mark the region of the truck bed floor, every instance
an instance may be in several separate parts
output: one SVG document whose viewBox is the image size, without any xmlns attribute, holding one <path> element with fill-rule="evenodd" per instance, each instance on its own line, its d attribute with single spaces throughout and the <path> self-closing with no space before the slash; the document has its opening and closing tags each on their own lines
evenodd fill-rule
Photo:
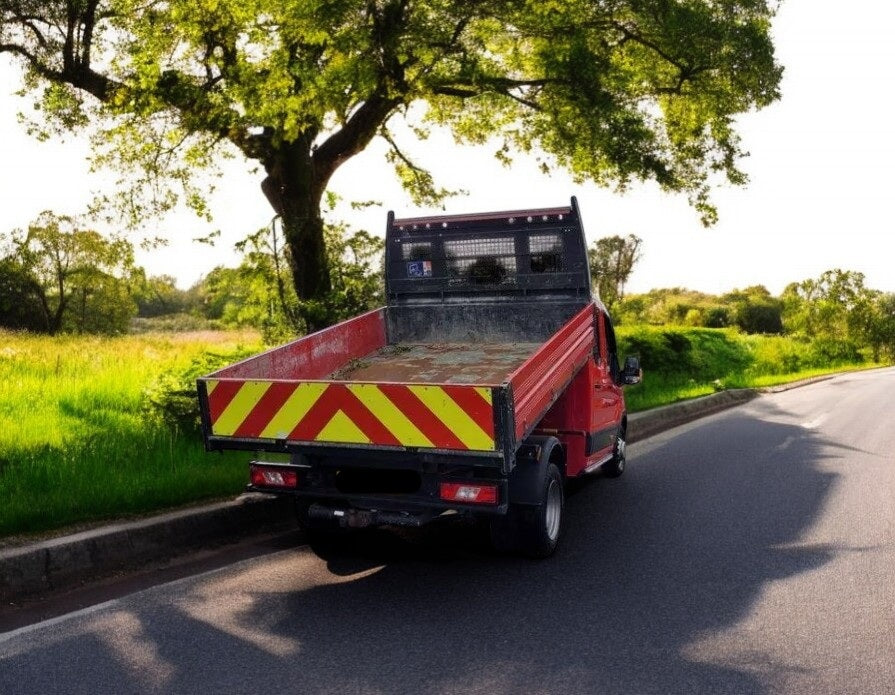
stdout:
<svg viewBox="0 0 895 695">
<path fill-rule="evenodd" d="M 379 382 L 496 385 L 503 383 L 511 373 L 536 351 L 541 343 L 401 343 L 387 346 L 363 358 L 352 361 L 331 375 L 329 379 L 341 381 L 366 381 Z"/>
</svg>

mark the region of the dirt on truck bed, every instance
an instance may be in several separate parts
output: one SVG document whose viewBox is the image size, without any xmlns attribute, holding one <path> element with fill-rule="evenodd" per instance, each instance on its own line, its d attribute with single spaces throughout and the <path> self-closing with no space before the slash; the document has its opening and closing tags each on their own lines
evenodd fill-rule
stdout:
<svg viewBox="0 0 895 695">
<path fill-rule="evenodd" d="M 508 376 L 536 351 L 540 343 L 402 343 L 387 346 L 363 358 L 352 361 L 328 377 L 332 380 L 342 381 L 455 384 L 498 385 L 506 381 Z"/>
</svg>

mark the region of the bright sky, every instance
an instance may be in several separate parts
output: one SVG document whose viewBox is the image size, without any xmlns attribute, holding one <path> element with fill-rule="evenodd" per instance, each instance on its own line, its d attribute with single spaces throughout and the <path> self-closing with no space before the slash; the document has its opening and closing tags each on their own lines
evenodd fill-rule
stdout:
<svg viewBox="0 0 895 695">
<path fill-rule="evenodd" d="M 589 240 L 633 233 L 643 239 L 643 255 L 627 287 L 629 293 L 678 286 L 714 293 L 761 283 L 778 294 L 788 282 L 816 276 L 833 267 L 864 272 L 870 287 L 895 292 L 895 228 L 892 202 L 895 143 L 892 126 L 895 54 L 890 28 L 895 24 L 895 5 L 877 0 L 856 0 L 847 4 L 830 0 L 784 0 L 774 26 L 778 58 L 785 67 L 782 100 L 761 112 L 741 117 L 740 128 L 745 149 L 752 154 L 742 165 L 752 178 L 747 188 L 720 188 L 714 195 L 721 219 L 712 229 L 704 229 L 684 198 L 661 194 L 654 185 L 637 186 L 622 195 L 590 185 L 574 185 L 564 174 L 542 175 L 532 161 L 520 159 L 508 170 L 495 161 L 490 148 L 458 148 L 448 137 L 436 136 L 413 149 L 421 163 L 432 169 L 440 186 L 468 189 L 470 195 L 447 202 L 448 213 L 564 205 L 574 193 L 578 198 Z M 110 177 L 88 173 L 86 143 L 78 139 L 40 143 L 27 136 L 15 117 L 28 103 L 12 95 L 18 87 L 17 72 L 4 59 L 0 63 L 0 130 L 3 158 L 0 168 L 0 231 L 26 226 L 45 208 L 64 215 L 83 212 L 94 190 L 108 188 Z M 259 188 L 261 174 L 250 173 L 250 166 L 231 162 L 210 203 L 216 219 L 209 225 L 184 212 L 149 225 L 148 232 L 170 238 L 169 247 L 139 254 L 138 260 L 152 274 L 172 274 L 185 288 L 218 264 L 238 263 L 232 244 L 269 222 L 272 214 Z M 384 230 L 386 211 L 393 208 L 399 217 L 441 212 L 414 208 L 384 163 L 382 147 L 372 147 L 340 168 L 331 187 L 347 200 L 380 200 L 385 205 L 343 214 L 355 227 L 377 232 Z M 190 241 L 217 229 L 223 233 L 215 249 Z"/>
</svg>

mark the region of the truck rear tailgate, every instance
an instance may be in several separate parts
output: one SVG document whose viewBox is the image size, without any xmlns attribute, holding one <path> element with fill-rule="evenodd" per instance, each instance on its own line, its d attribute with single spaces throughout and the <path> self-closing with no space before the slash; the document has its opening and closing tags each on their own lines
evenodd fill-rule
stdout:
<svg viewBox="0 0 895 695">
<path fill-rule="evenodd" d="M 264 448 L 285 449 L 286 444 L 352 445 L 495 452 L 494 389 L 488 386 L 418 383 L 377 383 L 354 381 L 259 380 L 209 377 L 200 381 L 200 396 L 204 393 L 207 441 L 211 448 Z"/>
</svg>

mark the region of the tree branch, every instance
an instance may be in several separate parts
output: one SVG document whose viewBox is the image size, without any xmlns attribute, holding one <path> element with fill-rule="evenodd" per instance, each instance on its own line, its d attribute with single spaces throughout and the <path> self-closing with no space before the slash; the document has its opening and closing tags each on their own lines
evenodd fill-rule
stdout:
<svg viewBox="0 0 895 695">
<path fill-rule="evenodd" d="M 411 160 L 399 147 L 391 135 L 387 128 L 383 126 L 379 130 L 378 134 L 388 143 L 396 157 L 402 161 L 409 169 L 413 171 L 415 175 L 423 175 L 431 177 L 431 173 L 427 170 L 421 167 Z"/>
<path fill-rule="evenodd" d="M 375 135 L 390 113 L 401 103 L 401 99 L 396 97 L 386 97 L 376 93 L 360 105 L 340 129 L 327 138 L 316 150 L 313 155 L 314 168 L 324 185 L 339 165 L 352 156 L 362 151 Z"/>
</svg>

